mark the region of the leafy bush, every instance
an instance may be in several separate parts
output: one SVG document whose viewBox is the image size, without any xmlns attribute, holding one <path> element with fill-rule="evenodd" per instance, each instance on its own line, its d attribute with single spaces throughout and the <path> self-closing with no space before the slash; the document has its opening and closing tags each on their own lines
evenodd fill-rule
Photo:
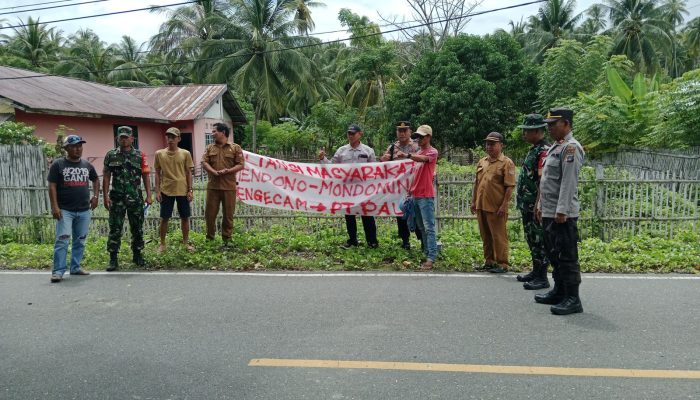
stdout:
<svg viewBox="0 0 700 400">
<path fill-rule="evenodd" d="M 38 145 L 43 143 L 43 141 L 34 135 L 35 131 L 35 126 L 29 126 L 21 122 L 5 121 L 7 122 L 0 123 L 0 144 L 11 145 L 23 144 Z"/>
<path fill-rule="evenodd" d="M 380 230 L 380 247 L 376 249 L 359 248 L 345 251 L 338 246 L 345 241 L 344 232 L 331 228 L 316 235 L 290 234 L 289 228 L 274 226 L 264 231 L 237 231 L 233 237 L 233 248 L 229 250 L 222 249 L 220 241 L 206 241 L 204 235 L 196 232 L 191 234 L 191 239 L 197 250 L 193 253 L 187 252 L 181 245 L 180 232 L 169 234 L 168 250 L 162 254 L 156 254 L 157 240 L 153 240 L 146 247 L 145 255 L 150 269 L 192 270 L 414 270 L 419 266 L 422 258 L 419 245 L 413 237 L 413 251 L 402 250 L 393 224 L 388 224 Z M 684 232 L 671 239 L 656 238 L 642 234 L 626 240 L 616 240 L 606 243 L 598 239 L 585 239 L 579 245 L 582 272 L 622 272 L 626 273 L 665 272 L 700 273 L 700 235 Z M 442 250 L 436 266 L 439 271 L 469 272 L 482 263 L 482 251 L 478 230 L 474 229 L 443 229 L 440 233 Z M 52 244 L 34 245 L 8 243 L 0 247 L 0 268 L 19 269 L 50 269 L 52 261 Z M 519 224 L 513 224 L 510 229 L 510 261 L 514 272 L 530 266 L 530 255 Z M 91 238 L 87 245 L 83 265 L 87 269 L 104 269 L 107 264 L 106 237 Z M 120 255 L 120 262 L 125 270 L 135 269 L 130 260 L 129 244 L 125 240 Z"/>
</svg>

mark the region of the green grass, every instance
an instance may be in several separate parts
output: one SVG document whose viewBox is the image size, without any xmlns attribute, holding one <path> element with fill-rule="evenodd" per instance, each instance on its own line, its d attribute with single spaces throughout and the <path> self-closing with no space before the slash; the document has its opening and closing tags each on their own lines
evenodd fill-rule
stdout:
<svg viewBox="0 0 700 400">
<path fill-rule="evenodd" d="M 416 270 L 422 260 L 419 243 L 413 238 L 413 251 L 402 250 L 394 229 L 380 231 L 380 249 L 362 247 L 344 251 L 339 246 L 346 238 L 333 229 L 310 235 L 292 232 L 286 227 L 274 226 L 266 231 L 235 232 L 232 249 L 222 249 L 220 239 L 208 243 L 202 234 L 192 233 L 191 240 L 197 250 L 189 254 L 182 246 L 179 232 L 171 233 L 168 238 L 168 250 L 163 254 L 156 254 L 157 240 L 150 240 L 144 253 L 150 270 L 222 270 L 233 271 L 256 270 L 393 271 Z M 672 239 L 667 239 L 642 235 L 630 239 L 607 242 L 592 238 L 583 241 L 578 245 L 582 272 L 643 273 L 700 273 L 700 234 L 680 233 Z M 481 242 L 476 232 L 455 229 L 441 231 L 442 251 L 435 267 L 439 271 L 469 272 L 482 263 Z M 51 269 L 53 245 L 49 244 L 27 244 L 7 243 L 0 247 L 0 269 Z M 88 270 L 103 270 L 107 265 L 106 237 L 89 238 L 82 267 Z M 510 259 L 513 272 L 529 268 L 529 251 L 524 240 L 517 239 L 510 242 Z M 123 242 L 119 261 L 123 270 L 136 269 L 131 262 L 130 244 Z"/>
</svg>

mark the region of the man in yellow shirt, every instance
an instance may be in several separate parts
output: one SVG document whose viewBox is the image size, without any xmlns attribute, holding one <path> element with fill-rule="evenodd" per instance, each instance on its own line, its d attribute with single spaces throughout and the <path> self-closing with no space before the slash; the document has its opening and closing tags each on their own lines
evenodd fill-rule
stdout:
<svg viewBox="0 0 700 400">
<path fill-rule="evenodd" d="M 190 152 L 178 147 L 181 138 L 179 129 L 172 127 L 166 131 L 168 147 L 157 151 L 155 155 L 155 163 L 156 175 L 155 179 L 156 191 L 156 200 L 161 204 L 160 215 L 160 244 L 158 252 L 163 252 L 166 247 L 166 237 L 169 219 L 172 215 L 174 204 L 177 203 L 178 214 L 181 220 L 181 227 L 183 239 L 183 243 L 189 251 L 195 250 L 189 243 L 189 219 L 191 215 L 190 203 L 193 199 L 192 182 L 192 174 L 193 162 Z"/>
<path fill-rule="evenodd" d="M 508 206 L 516 183 L 515 166 L 511 159 L 502 154 L 503 142 L 503 135 L 497 132 L 490 132 L 485 139 L 485 147 L 488 155 L 480 160 L 477 166 L 476 176 L 471 203 L 471 213 L 476 214 L 483 245 L 485 263 L 483 267 L 492 273 L 504 273 L 508 271 L 509 265 L 509 246 L 506 225 L 508 217 Z"/>
</svg>

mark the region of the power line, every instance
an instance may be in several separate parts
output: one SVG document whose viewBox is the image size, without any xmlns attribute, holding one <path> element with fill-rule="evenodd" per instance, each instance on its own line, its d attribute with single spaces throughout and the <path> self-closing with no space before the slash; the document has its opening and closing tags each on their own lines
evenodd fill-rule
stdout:
<svg viewBox="0 0 700 400">
<path fill-rule="evenodd" d="M 151 10 L 153 9 L 184 5 L 189 4 L 196 3 L 196 1 L 185 1 L 187 2 L 176 3 L 164 5 L 135 9 L 106 13 L 83 16 L 50 21 L 43 22 L 43 24 L 47 24 L 51 23 L 62 22 L 85 19 L 99 17 L 115 15 L 134 12 Z M 0 26 L 0 30 L 14 28 L 18 28 L 30 26 L 27 24 L 19 24 L 17 25 L 1 27 Z"/>
<path fill-rule="evenodd" d="M 377 27 L 381 28 L 393 26 L 399 26 L 411 23 L 420 22 L 422 20 L 409 20 L 407 21 L 395 22 L 383 24 L 378 24 Z M 314 32 L 309 36 L 315 36 L 334 33 L 339 33 L 348 32 L 350 28 L 337 30 L 321 32 Z M 198 48 L 201 46 L 196 45 L 194 46 L 180 46 L 174 47 L 170 50 L 181 50 L 186 51 Z M 142 54 L 159 53 L 161 50 L 150 49 L 148 50 L 143 50 L 134 52 L 133 54 Z M 82 57 L 64 57 L 59 61 L 68 61 L 73 60 L 82 59 Z M 466 13 L 465 15 L 457 16 L 453 19 L 468 18 L 472 15 Z M 438 23 L 443 21 L 436 21 L 432 23 Z M 405 29 L 412 29 L 410 26 Z M 99 0 L 102 1 L 108 1 L 106 0 Z"/>
<path fill-rule="evenodd" d="M 88 1 L 78 3 L 59 5 L 52 6 L 32 9 L 18 11 L 6 12 L 0 13 L 0 15 L 16 14 L 29 12 L 33 11 L 37 11 L 51 9 L 59 8 L 76 6 L 81 5 L 109 1 L 111 0 L 94 0 Z"/>
<path fill-rule="evenodd" d="M 94 74 L 117 71 L 123 71 L 152 68 L 156 67 L 181 65 L 215 60 L 228 59 L 279 52 L 302 49 L 331 44 L 335 44 L 352 40 L 360 39 L 412 29 L 462 18 L 478 16 L 510 9 L 518 8 L 547 1 L 549 0 L 536 0 L 530 2 L 472 13 L 462 15 L 424 23 L 402 28 L 397 28 L 392 30 L 381 32 L 376 32 L 347 38 L 309 44 L 290 47 L 243 54 L 233 54 L 225 56 L 193 60 L 179 61 L 155 64 L 148 64 L 140 66 L 124 68 L 116 68 L 94 71 L 89 71 Z M 85 73 L 71 73 L 64 75 L 54 75 L 48 74 L 17 77 L 10 77 L 0 78 L 0 81 L 5 80 L 13 80 L 48 77 L 51 76 L 64 77 L 74 75 L 81 75 Z"/>
<path fill-rule="evenodd" d="M 0 10 L 13 9 L 28 7 L 45 5 L 65 2 L 72 1 L 77 1 L 75 0 L 59 0 L 55 1 L 46 2 L 30 4 L 12 6 L 10 7 L 6 7 L 0 8 Z"/>
</svg>

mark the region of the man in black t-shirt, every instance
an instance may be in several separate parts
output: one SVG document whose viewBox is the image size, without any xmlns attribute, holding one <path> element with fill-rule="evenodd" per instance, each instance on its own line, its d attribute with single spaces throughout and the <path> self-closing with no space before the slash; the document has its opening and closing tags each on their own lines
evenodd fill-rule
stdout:
<svg viewBox="0 0 700 400">
<path fill-rule="evenodd" d="M 82 259 L 91 216 L 91 211 L 97 207 L 99 194 L 99 178 L 94 167 L 87 160 L 81 160 L 83 139 L 76 135 L 69 135 L 64 140 L 63 146 L 66 151 L 67 156 L 56 159 L 51 165 L 48 177 L 52 216 L 56 221 L 56 238 L 54 247 L 53 266 L 51 282 L 60 282 L 67 268 L 66 262 L 68 246 L 72 235 L 72 245 L 70 269 L 70 275 L 89 275 L 88 271 L 81 270 L 80 263 Z M 89 183 L 92 182 L 92 198 Z"/>
</svg>

